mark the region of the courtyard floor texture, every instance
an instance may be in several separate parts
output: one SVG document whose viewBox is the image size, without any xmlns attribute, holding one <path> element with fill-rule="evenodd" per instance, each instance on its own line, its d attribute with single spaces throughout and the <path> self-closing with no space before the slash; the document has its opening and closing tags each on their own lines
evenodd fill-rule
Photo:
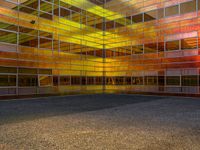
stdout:
<svg viewBox="0 0 200 150">
<path fill-rule="evenodd" d="M 61 96 L 29 99 L 7 100 L 0 100 L 0 150 L 200 150 L 200 98 L 175 97 L 159 96 L 135 95 L 122 95 L 104 94 L 100 95 Z"/>
</svg>

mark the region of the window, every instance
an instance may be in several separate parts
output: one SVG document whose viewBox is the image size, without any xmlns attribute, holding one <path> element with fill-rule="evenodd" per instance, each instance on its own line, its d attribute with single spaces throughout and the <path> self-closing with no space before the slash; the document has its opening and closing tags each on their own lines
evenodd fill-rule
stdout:
<svg viewBox="0 0 200 150">
<path fill-rule="evenodd" d="M 135 85 L 143 85 L 143 77 L 132 77 L 132 84 Z"/>
<path fill-rule="evenodd" d="M 80 85 L 80 77 L 76 76 L 71 76 L 71 85 Z"/>
<path fill-rule="evenodd" d="M 196 0 L 193 0 L 185 3 L 181 3 L 180 6 L 180 13 L 183 14 L 192 12 L 196 11 Z"/>
<path fill-rule="evenodd" d="M 60 51 L 66 52 L 70 52 L 71 44 L 69 43 L 60 41 Z"/>
<path fill-rule="evenodd" d="M 157 43 L 147 43 L 149 44 L 144 44 L 144 53 L 150 53 L 157 52 Z"/>
<path fill-rule="evenodd" d="M 20 87 L 31 86 L 38 86 L 38 79 L 37 75 L 19 75 L 18 78 L 18 84 Z"/>
<path fill-rule="evenodd" d="M 197 47 L 197 38 L 185 38 L 187 39 L 182 39 L 181 42 L 181 48 L 182 50 L 189 49 L 196 49 Z"/>
<path fill-rule="evenodd" d="M 58 86 L 59 85 L 59 81 L 58 83 L 59 80 L 59 77 L 57 76 L 53 76 L 53 86 Z"/>
<path fill-rule="evenodd" d="M 4 67 L 0 66 L 0 73 L 17 73 L 17 68 L 9 67 Z"/>
<path fill-rule="evenodd" d="M 163 52 L 164 50 L 164 42 L 158 42 L 158 52 Z"/>
<path fill-rule="evenodd" d="M 182 76 L 182 86 L 198 86 L 198 76 L 194 75 L 189 75 L 191 76 Z"/>
<path fill-rule="evenodd" d="M 102 78 L 103 77 L 95 77 L 96 83 L 95 81 L 96 85 L 102 85 L 103 82 L 101 81 L 103 81 Z"/>
<path fill-rule="evenodd" d="M 135 54 L 142 54 L 143 52 L 143 45 L 135 45 L 137 46 L 133 46 L 132 49 L 132 53 Z"/>
<path fill-rule="evenodd" d="M 166 51 L 179 50 L 180 49 L 179 46 L 179 40 L 174 40 L 176 41 L 170 41 L 166 42 Z"/>
<path fill-rule="evenodd" d="M 40 86 L 52 86 L 52 76 L 39 76 L 39 80 Z"/>
<path fill-rule="evenodd" d="M 174 5 L 176 6 L 173 6 L 165 8 L 165 15 L 166 17 L 176 15 L 180 14 L 179 13 L 179 9 L 178 5 Z"/>
<path fill-rule="evenodd" d="M 60 85 L 70 85 L 70 76 L 61 76 L 60 79 Z"/>
<path fill-rule="evenodd" d="M 0 86 L 16 86 L 16 75 L 0 75 Z"/>
<path fill-rule="evenodd" d="M 124 82 L 124 84 L 129 85 L 131 85 L 131 77 L 125 77 Z"/>
<path fill-rule="evenodd" d="M 200 0 L 197 1 L 198 5 L 198 10 L 200 10 Z"/>
<path fill-rule="evenodd" d="M 87 77 L 87 84 L 90 85 L 94 85 L 95 81 L 95 78 L 93 77 Z"/>
<path fill-rule="evenodd" d="M 17 6 L 17 3 L 16 5 L 17 1 L 17 0 L 15 0 L 16 2 L 14 3 L 10 2 L 7 0 L 1 1 L 3 0 L 0 1 L 1 3 L 1 7 L 14 8 L 18 7 Z"/>
<path fill-rule="evenodd" d="M 13 44 L 17 44 L 17 34 L 13 32 L 11 32 L 0 30 L 0 42 L 3 42 Z"/>
<path fill-rule="evenodd" d="M 60 17 L 67 18 L 65 19 L 70 19 L 71 17 L 71 11 L 67 9 L 60 7 Z"/>
<path fill-rule="evenodd" d="M 157 12 L 157 18 L 160 19 L 164 17 L 164 9 L 162 8 L 160 9 L 158 9 Z"/>
<path fill-rule="evenodd" d="M 115 83 L 115 77 L 106 77 L 106 84 L 109 85 L 114 85 Z"/>
<path fill-rule="evenodd" d="M 157 11 L 155 10 L 154 10 L 144 13 L 144 22 L 154 20 L 158 19 L 157 18 Z"/>
<path fill-rule="evenodd" d="M 81 83 L 82 85 L 86 85 L 87 83 L 87 77 L 83 76 L 81 78 Z"/>
<path fill-rule="evenodd" d="M 160 86 L 164 86 L 165 82 L 165 77 L 163 76 L 158 76 L 158 85 Z"/>
<path fill-rule="evenodd" d="M 166 85 L 179 86 L 180 86 L 180 76 L 167 76 L 166 79 Z"/>
<path fill-rule="evenodd" d="M 41 12 L 40 13 L 40 17 L 45 18 L 43 19 L 53 20 L 53 18 L 52 14 Z"/>
<path fill-rule="evenodd" d="M 26 34 L 24 34 L 20 33 L 19 36 L 19 45 L 32 47 L 36 47 L 37 49 L 38 45 L 38 37 L 37 36 L 33 36 Z"/>
<path fill-rule="evenodd" d="M 51 15 L 52 11 L 52 7 L 53 8 L 52 4 L 44 1 L 40 0 L 40 11 L 44 11 L 39 13 L 42 14 L 44 12 L 50 13 Z"/>
<path fill-rule="evenodd" d="M 21 33 L 30 34 L 36 36 L 38 35 L 38 30 L 28 28 L 20 26 L 19 27 L 19 32 Z"/>
<path fill-rule="evenodd" d="M 81 17 L 80 13 L 78 13 L 74 11 L 72 11 L 71 20 L 75 22 L 79 22 L 78 23 L 81 21 Z"/>
<path fill-rule="evenodd" d="M 115 24 L 115 22 L 113 21 L 107 21 L 106 24 L 106 29 L 108 30 L 114 28 Z"/>
<path fill-rule="evenodd" d="M 116 79 L 116 85 L 123 85 L 124 83 L 124 77 L 118 77 L 114 78 Z"/>
<path fill-rule="evenodd" d="M 143 14 L 140 14 L 132 16 L 132 23 L 136 23 L 143 22 Z"/>
<path fill-rule="evenodd" d="M 40 37 L 44 37 L 50 39 L 54 38 L 53 37 L 53 34 L 49 32 L 41 31 L 39 31 L 39 35 Z"/>
<path fill-rule="evenodd" d="M 52 40 L 51 39 L 41 38 L 40 39 L 40 48 L 48 49 L 52 49 Z"/>
<path fill-rule="evenodd" d="M 19 68 L 18 72 L 19 70 L 19 73 L 24 74 L 37 74 L 37 69 L 27 68 Z"/>
<path fill-rule="evenodd" d="M 51 75 L 52 74 L 52 70 L 50 69 L 39 69 L 39 74 L 47 74 Z"/>
<path fill-rule="evenodd" d="M 157 76 L 146 76 L 144 77 L 145 85 L 157 85 Z"/>
<path fill-rule="evenodd" d="M 37 11 L 34 9 L 26 6 L 20 5 L 18 7 L 19 11 L 20 11 L 24 13 L 31 14 L 37 16 L 38 16 L 38 11 Z"/>
<path fill-rule="evenodd" d="M 0 22 L 0 26 L 1 24 L 0 29 L 3 29 L 17 32 L 18 30 L 18 29 L 17 25 L 8 23 Z"/>
</svg>

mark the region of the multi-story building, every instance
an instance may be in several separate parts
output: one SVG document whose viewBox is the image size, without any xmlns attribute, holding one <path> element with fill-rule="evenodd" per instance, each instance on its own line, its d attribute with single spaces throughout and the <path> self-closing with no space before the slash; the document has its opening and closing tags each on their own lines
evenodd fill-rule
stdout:
<svg viewBox="0 0 200 150">
<path fill-rule="evenodd" d="M 197 95 L 200 94 L 200 61 L 199 41 L 200 29 L 200 1 L 196 0 L 0 0 L 0 95 L 27 95 L 50 94 L 93 93 L 156 93 L 193 94 Z"/>
</svg>

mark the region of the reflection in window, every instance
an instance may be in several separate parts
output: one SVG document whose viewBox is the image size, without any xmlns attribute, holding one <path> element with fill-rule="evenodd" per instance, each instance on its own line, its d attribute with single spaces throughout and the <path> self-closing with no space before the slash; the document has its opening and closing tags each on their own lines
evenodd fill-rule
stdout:
<svg viewBox="0 0 200 150">
<path fill-rule="evenodd" d="M 0 75 L 0 86 L 16 86 L 16 76 L 14 75 Z"/>
<path fill-rule="evenodd" d="M 124 84 L 129 85 L 131 85 L 131 77 L 125 77 Z"/>
<path fill-rule="evenodd" d="M 41 38 L 40 39 L 40 48 L 48 49 L 52 49 L 52 40 L 51 39 Z"/>
<path fill-rule="evenodd" d="M 192 12 L 196 11 L 196 0 L 193 0 L 188 2 L 182 3 L 180 5 L 180 13 L 183 14 Z"/>
<path fill-rule="evenodd" d="M 103 82 L 102 77 L 95 77 L 95 81 L 96 85 L 102 85 L 102 80 Z"/>
<path fill-rule="evenodd" d="M 124 77 L 117 77 L 115 78 L 116 82 L 116 85 L 123 85 L 124 83 Z"/>
<path fill-rule="evenodd" d="M 42 12 L 40 12 L 40 14 L 44 12 L 51 13 L 52 13 L 53 5 L 50 3 L 40 0 L 40 11 L 44 11 Z"/>
<path fill-rule="evenodd" d="M 17 73 L 17 68 L 9 67 L 4 67 L 0 66 L 0 73 Z"/>
<path fill-rule="evenodd" d="M 139 15 L 132 16 L 132 23 L 136 23 L 143 22 L 143 14 L 137 14 Z"/>
<path fill-rule="evenodd" d="M 47 74 L 51 75 L 52 74 L 52 70 L 50 69 L 39 69 L 39 74 Z"/>
<path fill-rule="evenodd" d="M 80 85 L 80 77 L 76 76 L 71 76 L 71 85 Z"/>
<path fill-rule="evenodd" d="M 19 68 L 18 72 L 24 74 L 37 74 L 37 69 L 27 68 Z"/>
<path fill-rule="evenodd" d="M 53 86 L 58 86 L 59 84 L 59 77 L 57 76 L 53 76 Z"/>
<path fill-rule="evenodd" d="M 144 44 L 144 53 L 150 53 L 155 52 L 153 53 L 157 52 L 157 43 L 147 43 L 149 44 Z"/>
<path fill-rule="evenodd" d="M 109 85 L 114 85 L 115 84 L 114 77 L 106 77 L 106 84 Z"/>
<path fill-rule="evenodd" d="M 166 50 L 168 51 L 175 50 L 179 50 L 179 40 L 174 40 L 176 41 L 170 41 L 166 42 Z"/>
<path fill-rule="evenodd" d="M 8 23 L 0 22 L 0 29 L 3 29 L 17 32 L 18 30 L 18 29 L 17 25 L 12 24 Z"/>
<path fill-rule="evenodd" d="M 43 31 L 39 31 L 39 35 L 40 37 L 51 38 L 49 39 L 53 38 L 53 34 L 48 32 Z"/>
<path fill-rule="evenodd" d="M 185 38 L 187 39 L 182 39 L 181 42 L 181 48 L 182 50 L 189 49 L 196 49 L 197 47 L 197 38 Z"/>
<path fill-rule="evenodd" d="M 142 54 L 143 52 L 143 45 L 135 45 L 137 46 L 132 46 L 132 54 Z"/>
<path fill-rule="evenodd" d="M 93 77 L 87 77 L 87 84 L 90 85 L 94 85 L 95 83 L 95 78 Z"/>
<path fill-rule="evenodd" d="M 69 15 L 71 15 L 71 11 L 67 9 L 60 7 L 60 17 L 64 17 L 65 18 L 70 19 L 71 16 Z"/>
<path fill-rule="evenodd" d="M 61 76 L 60 79 L 60 85 L 70 85 L 70 76 Z"/>
<path fill-rule="evenodd" d="M 40 86 L 52 86 L 52 76 L 39 76 L 39 80 Z"/>
<path fill-rule="evenodd" d="M 37 36 L 33 36 L 25 34 L 20 33 L 19 36 L 19 45 L 33 47 L 38 47 L 38 37 Z"/>
<path fill-rule="evenodd" d="M 52 14 L 41 12 L 40 13 L 40 17 L 45 18 L 43 19 L 53 20 L 53 18 Z"/>
<path fill-rule="evenodd" d="M 143 85 L 143 77 L 132 77 L 132 84 L 135 85 Z"/>
<path fill-rule="evenodd" d="M 164 9 L 162 8 L 160 9 L 158 9 L 157 12 L 157 18 L 160 19 L 164 17 Z"/>
<path fill-rule="evenodd" d="M 163 52 L 164 50 L 164 42 L 158 42 L 158 52 Z"/>
<path fill-rule="evenodd" d="M 19 27 L 19 32 L 21 33 L 30 34 L 36 36 L 38 36 L 38 30 L 33 29 L 20 26 Z"/>
<path fill-rule="evenodd" d="M 66 52 L 70 52 L 71 46 L 71 44 L 69 43 L 60 41 L 60 51 Z"/>
<path fill-rule="evenodd" d="M 198 86 L 198 76 L 194 75 L 189 75 L 191 76 L 182 76 L 182 86 Z"/>
<path fill-rule="evenodd" d="M 160 86 L 164 86 L 165 82 L 165 77 L 163 76 L 158 76 L 158 85 Z"/>
<path fill-rule="evenodd" d="M 167 76 L 166 79 L 166 85 L 169 85 L 180 86 L 180 76 Z"/>
<path fill-rule="evenodd" d="M 158 19 L 157 18 L 157 11 L 155 10 L 154 10 L 144 13 L 144 22 L 154 20 Z"/>
<path fill-rule="evenodd" d="M 13 44 L 17 44 L 17 34 L 12 32 L 4 31 L 0 30 L 0 42 L 10 43 Z"/>
<path fill-rule="evenodd" d="M 19 11 L 24 12 L 22 13 L 32 14 L 36 16 L 38 16 L 38 11 L 35 10 L 35 9 L 21 5 L 19 7 Z"/>
<path fill-rule="evenodd" d="M 29 86 L 38 86 L 38 79 L 37 75 L 19 75 L 18 78 L 18 84 L 20 87 Z"/>
<path fill-rule="evenodd" d="M 157 76 L 145 76 L 144 79 L 145 85 L 157 85 Z"/>
<path fill-rule="evenodd" d="M 165 8 L 165 15 L 166 17 L 175 15 L 179 14 L 179 9 L 178 5 L 174 6 L 173 6 Z"/>
</svg>

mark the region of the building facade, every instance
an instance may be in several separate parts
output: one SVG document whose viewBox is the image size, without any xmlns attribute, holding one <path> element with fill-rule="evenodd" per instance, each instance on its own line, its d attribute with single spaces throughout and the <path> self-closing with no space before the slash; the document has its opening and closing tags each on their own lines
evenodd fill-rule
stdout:
<svg viewBox="0 0 200 150">
<path fill-rule="evenodd" d="M 186 94 L 200 95 L 200 54 L 199 47 L 200 23 L 199 19 L 200 13 L 200 1 L 196 0 L 88 0 L 0 0 L 0 96 L 15 95 L 26 95 L 88 93 L 147 93 L 168 94 L 168 93 L 185 95 Z"/>
</svg>

